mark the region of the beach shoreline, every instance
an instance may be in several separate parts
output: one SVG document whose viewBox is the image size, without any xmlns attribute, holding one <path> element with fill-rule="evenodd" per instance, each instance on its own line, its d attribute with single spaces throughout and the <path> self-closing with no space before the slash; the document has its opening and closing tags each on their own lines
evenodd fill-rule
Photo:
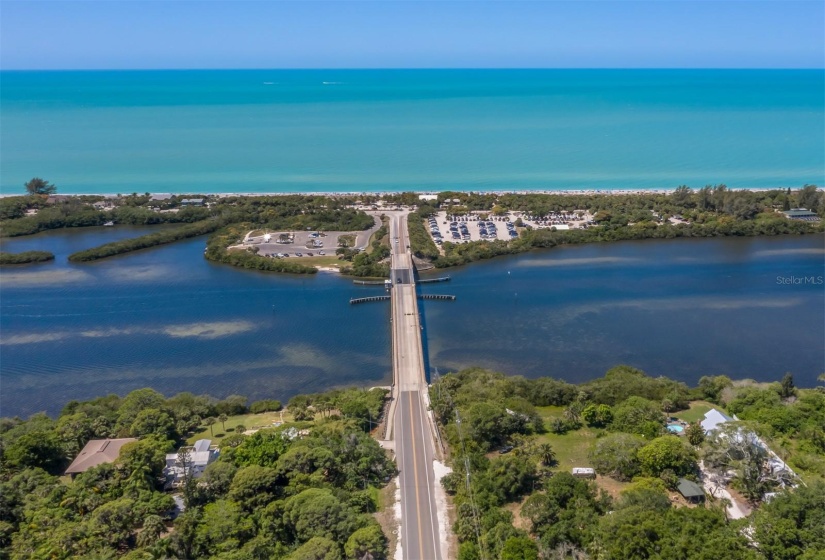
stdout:
<svg viewBox="0 0 825 560">
<path fill-rule="evenodd" d="M 170 194 L 176 196 L 199 195 L 209 197 L 225 198 L 238 196 L 245 197 L 288 196 L 322 196 L 333 197 L 374 196 L 388 196 L 411 192 L 417 195 L 432 196 L 447 192 L 470 194 L 468 193 L 503 195 L 553 195 L 576 196 L 608 195 L 613 196 L 644 195 L 664 195 L 671 194 L 675 191 L 676 187 L 665 189 L 591 189 L 531 190 L 517 189 L 511 190 L 501 189 L 443 190 L 419 190 L 355 191 L 298 191 L 290 192 L 282 191 L 260 192 L 225 192 L 203 193 L 195 191 L 188 191 L 176 193 L 164 192 L 148 192 L 149 195 Z M 777 186 L 773 187 L 736 188 L 732 187 L 726 187 L 731 191 L 765 192 L 790 189 L 797 190 L 802 187 Z M 63 196 L 97 196 L 107 198 L 115 198 L 127 196 L 131 194 L 117 193 L 71 193 L 59 192 Z M 0 192 L 0 198 L 20 196 L 25 196 L 27 193 L 6 193 Z"/>
</svg>

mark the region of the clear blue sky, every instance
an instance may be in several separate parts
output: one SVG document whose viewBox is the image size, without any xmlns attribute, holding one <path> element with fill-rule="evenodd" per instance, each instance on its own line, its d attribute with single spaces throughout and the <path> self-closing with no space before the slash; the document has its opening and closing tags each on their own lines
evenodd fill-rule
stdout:
<svg viewBox="0 0 825 560">
<path fill-rule="evenodd" d="M 825 1 L 719 1 L 705 0 L 508 2 L 367 2 L 119 1 L 51 2 L 0 0 L 0 68 L 9 69 L 255 68 L 632 67 L 822 68 L 825 64 Z"/>
</svg>

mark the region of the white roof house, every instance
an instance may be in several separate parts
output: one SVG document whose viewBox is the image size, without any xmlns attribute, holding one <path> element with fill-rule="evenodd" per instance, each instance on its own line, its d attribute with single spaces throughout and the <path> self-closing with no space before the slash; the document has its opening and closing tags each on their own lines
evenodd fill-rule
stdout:
<svg viewBox="0 0 825 560">
<path fill-rule="evenodd" d="M 700 423 L 705 432 L 709 433 L 715 430 L 721 424 L 731 421 L 732 418 L 715 409 L 712 409 L 705 413 L 705 417 Z"/>
<path fill-rule="evenodd" d="M 571 470 L 571 474 L 575 477 L 584 478 L 596 478 L 596 473 L 594 468 L 584 467 L 576 467 Z"/>
<path fill-rule="evenodd" d="M 219 455 L 219 451 L 216 447 L 211 445 L 211 440 L 206 439 L 202 439 L 195 442 L 194 446 L 181 448 L 177 453 L 166 454 L 166 466 L 164 470 L 167 486 L 173 486 L 177 483 L 182 481 L 186 474 L 184 465 L 180 461 L 180 452 L 184 450 L 188 451 L 189 457 L 189 469 L 192 477 L 199 478 L 203 473 L 206 467 L 217 459 Z"/>
</svg>

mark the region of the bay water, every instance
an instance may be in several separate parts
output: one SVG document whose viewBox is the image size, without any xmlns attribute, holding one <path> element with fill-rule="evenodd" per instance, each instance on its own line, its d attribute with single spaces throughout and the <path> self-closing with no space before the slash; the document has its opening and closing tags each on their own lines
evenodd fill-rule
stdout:
<svg viewBox="0 0 825 560">
<path fill-rule="evenodd" d="M 27 415 L 40 410 L 56 413 L 69 399 L 83 399 L 150 386 L 170 395 L 183 390 L 223 397 L 231 394 L 287 400 L 291 395 L 346 385 L 375 386 L 391 383 L 389 306 L 385 303 L 350 305 L 349 298 L 380 293 L 384 288 L 355 286 L 350 279 L 327 273 L 305 276 L 269 274 L 210 263 L 203 258 L 203 237 L 86 264 L 70 264 L 65 258 L 74 251 L 143 233 L 144 228 L 118 226 L 54 231 L 0 242 L 1 251 L 48 250 L 57 254 L 54 262 L 21 267 L 5 267 L 0 273 L 0 416 Z M 550 375 L 576 382 L 599 376 L 619 362 L 695 384 L 700 376 L 721 374 L 774 381 L 790 370 L 800 386 L 813 386 L 825 367 L 825 290 L 825 237 L 814 235 L 797 237 L 647 241 L 571 246 L 501 258 L 446 271 L 451 282 L 421 285 L 422 292 L 455 294 L 456 301 L 422 301 L 429 365 L 441 372 L 476 365 L 525 376 Z"/>
<path fill-rule="evenodd" d="M 21 193 L 23 183 L 35 175 L 57 183 L 60 193 L 366 192 L 381 191 L 620 189 L 671 189 L 683 183 L 695 188 L 720 182 L 734 188 L 800 187 L 806 183 L 825 185 L 825 76 L 821 70 L 213 70 L 195 71 L 0 72 L 0 193 Z"/>
</svg>

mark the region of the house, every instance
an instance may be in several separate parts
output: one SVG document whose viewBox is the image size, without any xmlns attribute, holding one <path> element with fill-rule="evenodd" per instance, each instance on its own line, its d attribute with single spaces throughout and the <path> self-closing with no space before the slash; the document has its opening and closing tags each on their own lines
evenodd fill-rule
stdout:
<svg viewBox="0 0 825 560">
<path fill-rule="evenodd" d="M 789 219 L 812 222 L 816 222 L 820 221 L 819 216 L 815 213 L 807 209 L 801 208 L 794 208 L 782 213 Z"/>
<path fill-rule="evenodd" d="M 92 468 L 105 463 L 113 463 L 119 456 L 121 448 L 128 443 L 137 442 L 137 438 L 121 438 L 117 439 L 97 439 L 89 441 L 75 458 L 66 470 L 65 474 L 69 475 L 73 478 L 78 474 L 85 472 Z"/>
<path fill-rule="evenodd" d="M 168 193 L 158 193 L 156 194 L 152 194 L 150 197 L 150 201 L 166 201 L 170 200 L 173 196 L 172 194 Z"/>
<path fill-rule="evenodd" d="M 193 198 L 191 199 L 182 199 L 181 201 L 181 205 L 184 206 L 203 206 L 204 204 L 204 199 Z"/>
<path fill-rule="evenodd" d="M 705 496 L 704 489 L 694 482 L 684 478 L 680 478 L 678 481 L 677 489 L 684 498 L 690 502 L 697 503 L 705 500 Z"/>
<path fill-rule="evenodd" d="M 72 198 L 67 195 L 50 195 L 46 200 L 46 204 L 55 204 L 60 203 L 67 202 Z"/>
<path fill-rule="evenodd" d="M 704 419 L 700 423 L 706 434 L 709 433 L 717 429 L 719 425 L 732 420 L 732 418 L 715 409 L 712 409 L 705 413 Z"/>
<path fill-rule="evenodd" d="M 198 478 L 202 475 L 206 467 L 217 459 L 219 455 L 219 451 L 216 446 L 211 446 L 211 440 L 202 439 L 195 442 L 193 446 L 182 447 L 175 453 L 167 454 L 164 472 L 167 487 L 175 486 L 183 481 L 187 475 Z M 189 455 L 182 463 L 183 455 Z M 183 463 L 188 461 L 188 465 Z"/>
</svg>

